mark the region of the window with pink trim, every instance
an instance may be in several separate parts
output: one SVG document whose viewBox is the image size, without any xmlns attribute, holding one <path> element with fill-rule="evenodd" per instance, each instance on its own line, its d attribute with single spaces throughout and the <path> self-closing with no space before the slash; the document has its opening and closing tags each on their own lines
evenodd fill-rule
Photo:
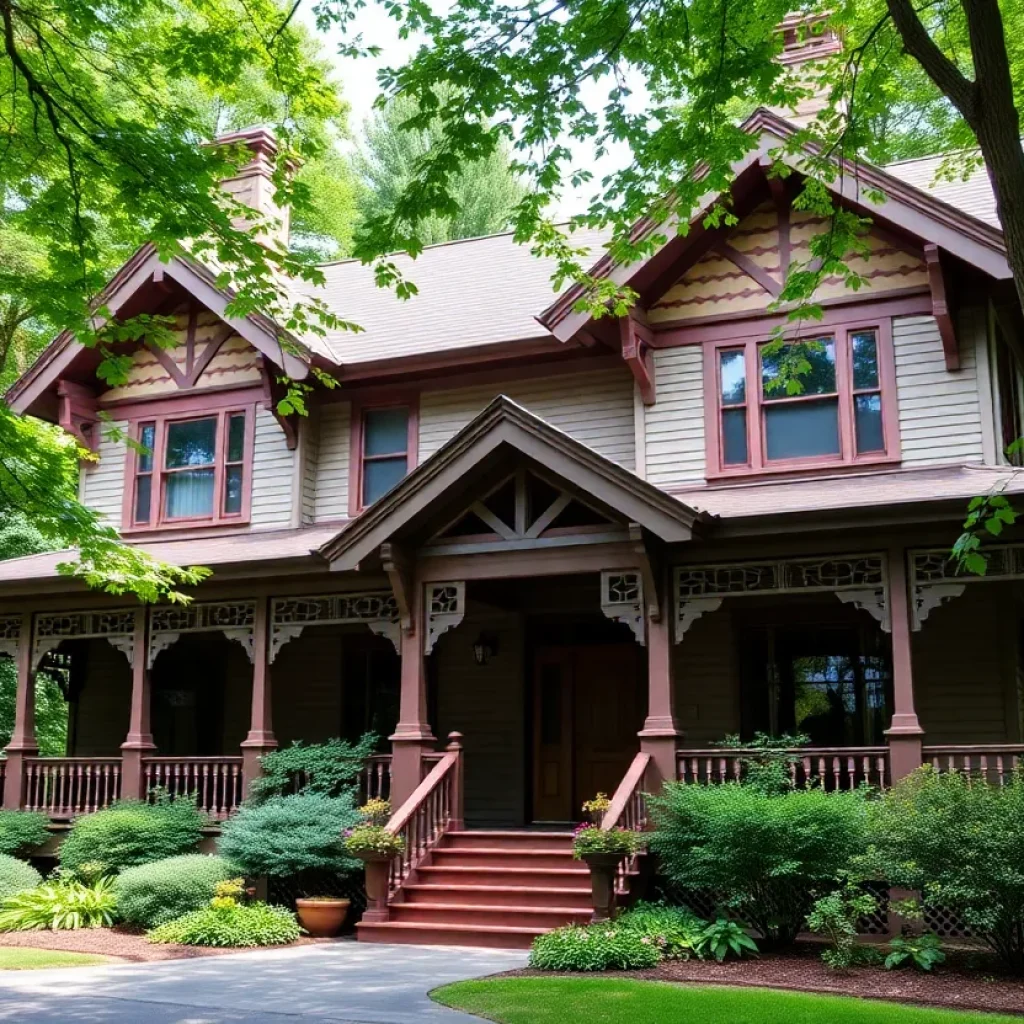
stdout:
<svg viewBox="0 0 1024 1024">
<path fill-rule="evenodd" d="M 356 427 L 353 438 L 356 476 L 356 500 L 352 511 L 357 512 L 371 505 L 401 481 L 415 465 L 415 447 L 417 443 L 417 420 L 415 406 L 410 403 L 378 406 L 365 406 L 358 409 Z"/>
<path fill-rule="evenodd" d="M 754 337 L 709 343 L 705 353 L 707 378 L 714 390 L 709 396 L 708 452 L 710 476 L 727 476 L 892 461 L 898 458 L 898 428 L 896 422 L 894 372 L 888 321 L 844 325 L 790 341 L 779 351 L 772 350 L 766 337 Z M 783 380 L 799 380 L 798 388 L 787 389 Z"/>
<path fill-rule="evenodd" d="M 248 518 L 252 439 L 252 414 L 248 409 L 224 409 L 208 414 L 177 418 L 163 417 L 139 421 L 135 434 L 139 447 L 134 456 L 134 484 L 131 495 L 129 522 L 132 529 L 150 529 L 179 525 L 223 524 L 244 521 Z"/>
</svg>

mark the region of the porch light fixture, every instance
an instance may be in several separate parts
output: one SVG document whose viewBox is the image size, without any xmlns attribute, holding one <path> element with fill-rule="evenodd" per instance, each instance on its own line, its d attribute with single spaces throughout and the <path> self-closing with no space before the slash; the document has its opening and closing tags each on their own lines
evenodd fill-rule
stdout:
<svg viewBox="0 0 1024 1024">
<path fill-rule="evenodd" d="M 473 651 L 476 664 L 482 666 L 486 664 L 490 658 L 496 656 L 498 652 L 498 645 L 496 636 L 493 634 L 481 632 L 473 644 Z"/>
</svg>

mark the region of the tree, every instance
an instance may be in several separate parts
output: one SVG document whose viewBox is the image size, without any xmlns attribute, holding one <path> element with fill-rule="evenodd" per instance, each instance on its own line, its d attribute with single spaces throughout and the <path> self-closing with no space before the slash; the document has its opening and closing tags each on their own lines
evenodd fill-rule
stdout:
<svg viewBox="0 0 1024 1024">
<path fill-rule="evenodd" d="M 122 322 L 91 302 L 113 268 L 143 242 L 152 242 L 164 257 L 183 256 L 216 261 L 221 283 L 234 293 L 228 315 L 242 316 L 257 311 L 278 321 L 283 345 L 301 355 L 297 338 L 346 325 L 317 301 L 295 301 L 285 281 L 323 282 L 307 252 L 260 244 L 255 236 L 266 220 L 225 193 L 218 184 L 249 159 L 244 147 L 209 146 L 212 113 L 231 118 L 256 107 L 275 131 L 280 147 L 274 178 L 278 204 L 291 203 L 299 227 L 307 220 L 314 244 L 345 233 L 311 208 L 315 187 L 289 175 L 290 166 L 326 162 L 345 108 L 311 42 L 292 27 L 289 10 L 272 0 L 0 0 L 0 76 L 3 172 L 0 181 L 0 325 L 7 375 L 41 334 L 64 329 L 102 354 L 98 373 L 112 385 L 124 380 L 125 360 L 115 354 L 115 344 L 145 338 L 151 345 L 169 342 L 164 321 L 144 314 Z M 167 566 L 120 542 L 117 533 L 79 503 L 73 484 L 81 452 L 71 439 L 35 421 L 15 415 L 0 402 L 0 510 L 19 509 L 51 546 L 77 548 L 61 569 L 115 593 L 133 592 L 144 600 L 185 599 L 181 588 L 198 583 L 206 571 Z M 308 384 L 292 381 L 282 402 L 301 411 Z"/>
<path fill-rule="evenodd" d="M 438 119 L 431 119 L 414 128 L 405 125 L 421 111 L 410 97 L 398 96 L 379 109 L 367 120 L 363 148 L 355 155 L 354 166 L 362 188 L 360 199 L 361 214 L 369 221 L 389 215 L 424 161 L 443 145 L 442 127 Z M 507 147 L 500 145 L 478 160 L 463 162 L 451 181 L 450 207 L 435 211 L 416 225 L 417 235 L 424 245 L 497 233 L 508 229 L 514 208 L 524 195 L 523 188 L 511 169 Z"/>
</svg>

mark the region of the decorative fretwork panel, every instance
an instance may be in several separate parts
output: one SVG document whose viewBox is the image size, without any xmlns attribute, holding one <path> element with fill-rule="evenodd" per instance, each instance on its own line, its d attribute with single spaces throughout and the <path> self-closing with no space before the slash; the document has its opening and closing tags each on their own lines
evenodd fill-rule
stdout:
<svg viewBox="0 0 1024 1024">
<path fill-rule="evenodd" d="M 250 661 L 254 661 L 255 655 L 254 633 L 256 610 L 256 600 L 195 603 L 185 606 L 161 606 L 150 609 L 150 630 L 147 664 L 151 669 L 159 653 L 175 644 L 183 633 L 222 632 L 224 636 L 242 645 Z"/>
<path fill-rule="evenodd" d="M 879 553 L 800 559 L 767 560 L 754 562 L 690 566 L 679 566 L 675 570 L 676 618 L 676 641 L 680 640 L 692 623 L 703 614 L 717 609 L 725 597 L 767 594 L 833 592 L 843 601 L 865 609 L 881 623 L 883 629 L 889 630 L 886 565 L 885 556 Z"/>
<path fill-rule="evenodd" d="M 464 617 L 466 596 L 464 582 L 427 583 L 425 593 L 426 625 L 424 640 L 425 653 L 430 654 L 440 636 L 450 629 L 457 627 Z"/>
<path fill-rule="evenodd" d="M 0 615 L 0 656 L 6 656 L 12 659 L 16 658 L 22 623 L 22 615 Z"/>
<path fill-rule="evenodd" d="M 305 627 L 311 625 L 352 624 L 363 623 L 375 633 L 385 636 L 400 650 L 400 613 L 396 599 L 390 591 L 362 592 L 280 598 L 272 599 L 271 611 L 270 661 L 273 662 L 282 647 L 291 640 L 299 636 Z"/>
<path fill-rule="evenodd" d="M 621 622 L 629 627 L 640 644 L 645 645 L 645 637 L 643 579 L 640 571 L 602 571 L 601 576 L 601 609 L 605 616 L 614 621 Z"/>
<path fill-rule="evenodd" d="M 86 611 L 55 613 L 40 613 L 35 616 L 33 644 L 33 666 L 38 667 L 44 656 L 65 640 L 80 639 L 104 639 L 127 656 L 129 664 L 133 664 L 134 652 L 135 611 L 130 608 L 100 611 Z"/>
</svg>

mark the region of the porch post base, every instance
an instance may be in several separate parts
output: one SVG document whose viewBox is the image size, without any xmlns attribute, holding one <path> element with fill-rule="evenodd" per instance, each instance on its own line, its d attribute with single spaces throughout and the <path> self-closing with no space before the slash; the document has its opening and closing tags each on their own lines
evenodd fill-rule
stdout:
<svg viewBox="0 0 1024 1024">
<path fill-rule="evenodd" d="M 427 731 L 416 735 L 402 735 L 397 733 L 389 737 L 392 745 L 391 805 L 394 813 L 413 795 L 423 778 L 422 763 L 423 755 L 434 751 L 437 739 Z"/>
<path fill-rule="evenodd" d="M 909 775 L 923 764 L 922 746 L 923 742 L 923 731 L 918 723 L 916 714 L 894 715 L 892 727 L 886 731 L 890 754 L 890 767 L 891 779 L 893 783 Z"/>
<path fill-rule="evenodd" d="M 143 758 L 152 754 L 157 749 L 150 736 L 129 737 L 121 748 L 121 798 L 145 799 L 147 795 Z"/>
<path fill-rule="evenodd" d="M 3 809 L 19 810 L 25 806 L 27 793 L 27 776 L 25 762 L 25 758 L 38 756 L 38 748 L 34 746 L 21 746 L 17 747 L 7 746 L 6 751 L 6 767 L 5 780 L 3 788 Z"/>
<path fill-rule="evenodd" d="M 677 749 L 683 737 L 682 731 L 673 727 L 650 727 L 649 721 L 639 735 L 641 752 L 651 756 L 647 779 L 647 791 L 654 793 L 660 792 L 665 782 L 675 781 L 677 777 Z"/>
</svg>

